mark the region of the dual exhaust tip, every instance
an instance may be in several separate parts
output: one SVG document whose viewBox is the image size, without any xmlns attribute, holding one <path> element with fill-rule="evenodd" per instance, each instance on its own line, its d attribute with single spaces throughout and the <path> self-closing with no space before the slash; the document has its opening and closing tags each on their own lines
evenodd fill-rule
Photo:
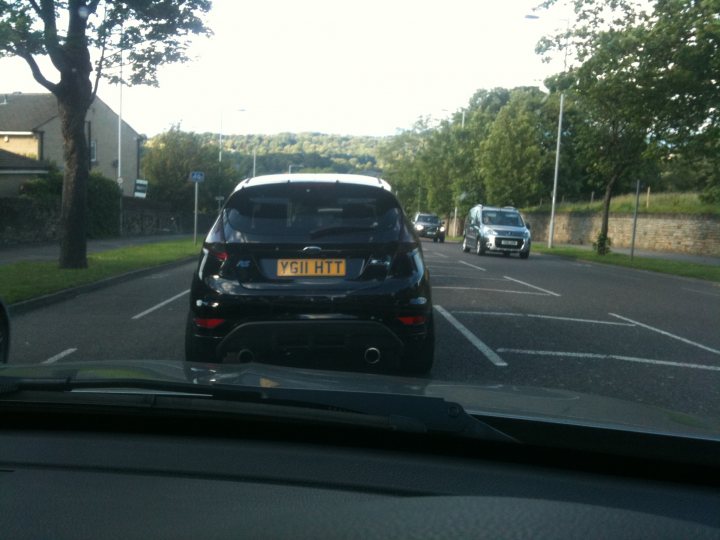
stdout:
<svg viewBox="0 0 720 540">
<path fill-rule="evenodd" d="M 363 357 L 365 362 L 370 365 L 374 365 L 380 362 L 382 356 L 380 350 L 374 347 L 368 347 L 364 352 Z M 255 361 L 255 353 L 250 349 L 244 348 L 238 354 L 238 361 L 242 363 L 247 363 Z"/>
</svg>

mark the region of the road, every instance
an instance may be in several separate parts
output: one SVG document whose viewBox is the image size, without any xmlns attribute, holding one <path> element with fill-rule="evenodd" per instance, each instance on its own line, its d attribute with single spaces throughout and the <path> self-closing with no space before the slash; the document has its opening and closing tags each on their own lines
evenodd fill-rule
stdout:
<svg viewBox="0 0 720 540">
<path fill-rule="evenodd" d="M 524 385 L 568 389 L 662 406 L 707 417 L 720 417 L 720 288 L 716 284 L 628 269 L 573 261 L 546 255 L 532 254 L 528 260 L 491 255 L 481 257 L 462 252 L 458 244 L 424 242 L 425 258 L 430 269 L 436 310 L 437 345 L 436 362 L 430 375 L 433 379 L 491 384 Z M 15 317 L 11 363 L 44 364 L 101 359 L 182 359 L 184 327 L 193 262 L 95 291 Z"/>
</svg>

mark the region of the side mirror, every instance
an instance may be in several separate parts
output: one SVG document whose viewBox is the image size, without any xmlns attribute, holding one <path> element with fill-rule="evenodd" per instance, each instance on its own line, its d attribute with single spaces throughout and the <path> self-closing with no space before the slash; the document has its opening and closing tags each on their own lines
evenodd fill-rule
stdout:
<svg viewBox="0 0 720 540">
<path fill-rule="evenodd" d="M 531 227 L 530 223 L 527 223 L 526 221 L 525 225 L 528 230 L 532 229 L 531 228 Z"/>
</svg>

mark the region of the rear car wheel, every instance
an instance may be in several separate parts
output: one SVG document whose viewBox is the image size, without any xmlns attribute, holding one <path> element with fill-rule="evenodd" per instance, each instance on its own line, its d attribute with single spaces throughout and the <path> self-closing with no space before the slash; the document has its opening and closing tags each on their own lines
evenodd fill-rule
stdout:
<svg viewBox="0 0 720 540">
<path fill-rule="evenodd" d="M 467 239 L 466 237 L 463 237 L 462 247 L 462 251 L 467 253 L 468 252 L 470 251 L 470 247 L 468 246 Z"/>
</svg>

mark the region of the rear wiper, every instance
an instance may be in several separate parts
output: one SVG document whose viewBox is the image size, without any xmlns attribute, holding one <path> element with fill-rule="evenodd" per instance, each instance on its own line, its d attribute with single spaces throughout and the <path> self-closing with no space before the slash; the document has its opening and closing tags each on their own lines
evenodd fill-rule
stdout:
<svg viewBox="0 0 720 540">
<path fill-rule="evenodd" d="M 357 232 L 368 232 L 378 230 L 377 226 L 367 226 L 363 227 L 357 226 L 333 226 L 316 229 L 310 232 L 310 238 L 318 238 L 324 236 Z"/>
<path fill-rule="evenodd" d="M 350 392 L 318 389 L 264 388 L 217 383 L 206 385 L 181 382 L 138 379 L 120 379 L 76 380 L 71 377 L 63 378 L 39 379 L 1 377 L 0 382 L 0 400 L 17 392 L 27 391 L 84 393 L 111 390 L 148 395 L 200 398 L 237 403 L 248 403 L 283 406 L 377 416 L 387 418 L 397 431 L 424 433 L 437 433 L 490 441 L 519 442 L 512 437 L 467 413 L 461 405 L 436 397 L 366 392 Z"/>
</svg>

